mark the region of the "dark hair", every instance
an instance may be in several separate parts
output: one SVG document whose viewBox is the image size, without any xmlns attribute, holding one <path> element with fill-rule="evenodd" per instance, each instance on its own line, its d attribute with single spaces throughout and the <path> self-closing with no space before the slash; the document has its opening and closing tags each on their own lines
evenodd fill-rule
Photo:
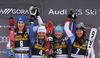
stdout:
<svg viewBox="0 0 100 58">
<path fill-rule="evenodd" d="M 83 34 L 81 38 L 86 38 L 85 30 L 84 32 L 83 30 Z M 78 37 L 76 34 L 75 35 Z"/>
<path fill-rule="evenodd" d="M 82 44 L 87 40 L 85 39 L 86 37 L 85 31 L 83 31 L 83 35 L 82 35 L 81 39 L 78 39 L 78 37 L 75 33 L 76 38 L 75 41 L 80 44 Z"/>
<path fill-rule="evenodd" d="M 15 31 L 16 32 L 18 33 L 19 30 L 18 25 L 17 23 Z M 24 25 L 23 32 L 26 32 L 26 29 Z"/>
</svg>

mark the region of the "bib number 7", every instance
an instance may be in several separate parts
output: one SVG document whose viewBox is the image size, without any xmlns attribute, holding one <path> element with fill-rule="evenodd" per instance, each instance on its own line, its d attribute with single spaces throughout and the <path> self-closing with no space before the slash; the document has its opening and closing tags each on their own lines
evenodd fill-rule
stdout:
<svg viewBox="0 0 100 58">
<path fill-rule="evenodd" d="M 78 54 L 80 50 L 80 48 L 77 48 L 77 50 L 76 54 Z"/>
</svg>

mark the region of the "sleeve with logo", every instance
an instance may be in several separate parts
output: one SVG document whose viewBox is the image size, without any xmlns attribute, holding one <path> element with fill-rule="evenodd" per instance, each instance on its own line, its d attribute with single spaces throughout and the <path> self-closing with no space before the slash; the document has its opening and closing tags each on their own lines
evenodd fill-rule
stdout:
<svg viewBox="0 0 100 58">
<path fill-rule="evenodd" d="M 74 34 L 70 31 L 69 27 L 70 21 L 71 20 L 67 18 L 66 22 L 65 23 L 64 28 L 65 32 L 70 40 L 71 40 L 71 44 L 73 44 L 73 43 L 75 39 L 75 38 Z"/>
</svg>

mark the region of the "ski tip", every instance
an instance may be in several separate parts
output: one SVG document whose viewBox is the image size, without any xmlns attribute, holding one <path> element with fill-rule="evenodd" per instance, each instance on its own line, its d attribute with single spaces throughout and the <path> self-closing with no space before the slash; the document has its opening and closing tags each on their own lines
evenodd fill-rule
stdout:
<svg viewBox="0 0 100 58">
<path fill-rule="evenodd" d="M 91 30 L 93 30 L 97 31 L 97 28 L 91 28 Z"/>
<path fill-rule="evenodd" d="M 9 19 L 15 19 L 15 17 L 9 17 Z"/>
<path fill-rule="evenodd" d="M 53 23 L 52 22 L 48 22 L 47 25 L 47 27 L 51 27 L 49 26 L 53 27 Z"/>
</svg>

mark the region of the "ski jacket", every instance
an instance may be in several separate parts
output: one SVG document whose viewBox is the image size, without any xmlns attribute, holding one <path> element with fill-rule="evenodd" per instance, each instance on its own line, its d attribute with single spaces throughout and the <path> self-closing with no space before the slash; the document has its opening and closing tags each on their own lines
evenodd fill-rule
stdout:
<svg viewBox="0 0 100 58">
<path fill-rule="evenodd" d="M 15 40 L 14 44 L 15 42 L 14 46 L 15 44 L 14 52 L 11 51 L 11 48 L 10 43 L 11 43 L 9 38 L 9 40 L 7 44 L 7 45 L 6 49 L 9 56 L 12 55 L 13 55 L 13 54 L 16 50 L 17 52 L 20 51 L 29 51 L 30 47 L 29 49 L 29 43 L 30 41 L 32 45 L 34 43 L 32 41 L 34 40 L 30 39 L 29 38 L 29 30 L 28 28 L 26 32 L 20 32 L 16 33 L 15 31 L 14 37 L 15 36 L 14 40 Z M 41 25 L 43 22 L 40 16 L 37 16 L 38 23 L 39 25 L 32 28 L 35 28 L 31 30 L 35 32 L 36 32 L 40 24 Z"/>
<path fill-rule="evenodd" d="M 34 23 L 32 21 L 31 24 L 29 31 L 29 37 L 31 41 L 31 46 L 32 54 L 31 58 L 38 58 L 36 57 L 41 58 L 44 53 L 45 53 L 45 49 L 46 43 L 44 40 L 38 39 L 38 42 L 34 34 L 34 30 L 33 32 L 34 28 Z M 43 22 L 40 24 L 41 25 Z M 41 20 L 42 22 L 42 19 Z M 38 25 L 38 27 L 39 27 L 39 26 Z"/>
<path fill-rule="evenodd" d="M 55 57 L 57 58 L 61 57 L 60 58 L 64 57 L 65 58 L 67 57 L 68 58 L 69 51 L 68 53 L 69 49 L 68 46 L 69 48 L 69 42 L 71 42 L 71 46 L 74 40 L 74 38 L 72 42 L 70 38 L 67 37 L 69 36 L 63 37 L 59 38 L 59 39 L 54 37 L 54 49 Z M 77 25 L 73 24 L 77 22 L 75 21 L 74 21 L 71 26 L 71 30 L 73 30 L 70 32 L 75 33 L 76 29 L 75 26 Z"/>
<path fill-rule="evenodd" d="M 28 33 L 26 31 L 25 33 L 21 32 L 20 34 L 20 32 L 16 33 L 15 31 L 14 37 L 15 35 L 14 42 L 14 47 L 15 45 L 14 50 L 16 52 L 25 51 L 29 51 L 29 40 Z M 9 56 L 14 54 L 13 53 L 11 50 L 10 41 L 10 40 L 9 38 L 9 42 L 7 44 L 7 48 L 6 49 Z"/>
<path fill-rule="evenodd" d="M 70 19 L 67 18 L 66 22 L 64 26 L 64 28 L 65 32 L 70 40 L 71 40 L 72 46 L 71 56 L 74 57 L 79 58 L 83 58 L 87 56 L 85 55 L 87 51 L 86 52 L 87 48 L 88 42 L 87 40 L 82 46 L 75 43 L 77 42 L 73 41 L 77 38 L 76 37 L 69 29 Z M 92 46 L 91 57 L 91 58 L 95 58 L 95 56 L 94 51 Z"/>
<path fill-rule="evenodd" d="M 66 57 L 64 58 L 68 57 L 68 41 L 69 43 L 68 37 L 62 38 L 64 37 L 59 38 L 59 39 L 54 37 L 54 52 L 55 58 L 57 58 L 61 57 L 59 58 Z"/>
<path fill-rule="evenodd" d="M 41 55 L 41 57 L 44 50 L 45 50 L 44 45 L 45 47 L 45 41 L 41 40 L 39 40 L 37 41 L 34 35 L 34 30 L 33 32 L 34 27 L 33 29 L 34 23 L 31 23 L 31 25 L 29 31 L 29 35 L 31 42 L 32 51 L 32 55 Z"/>
</svg>

